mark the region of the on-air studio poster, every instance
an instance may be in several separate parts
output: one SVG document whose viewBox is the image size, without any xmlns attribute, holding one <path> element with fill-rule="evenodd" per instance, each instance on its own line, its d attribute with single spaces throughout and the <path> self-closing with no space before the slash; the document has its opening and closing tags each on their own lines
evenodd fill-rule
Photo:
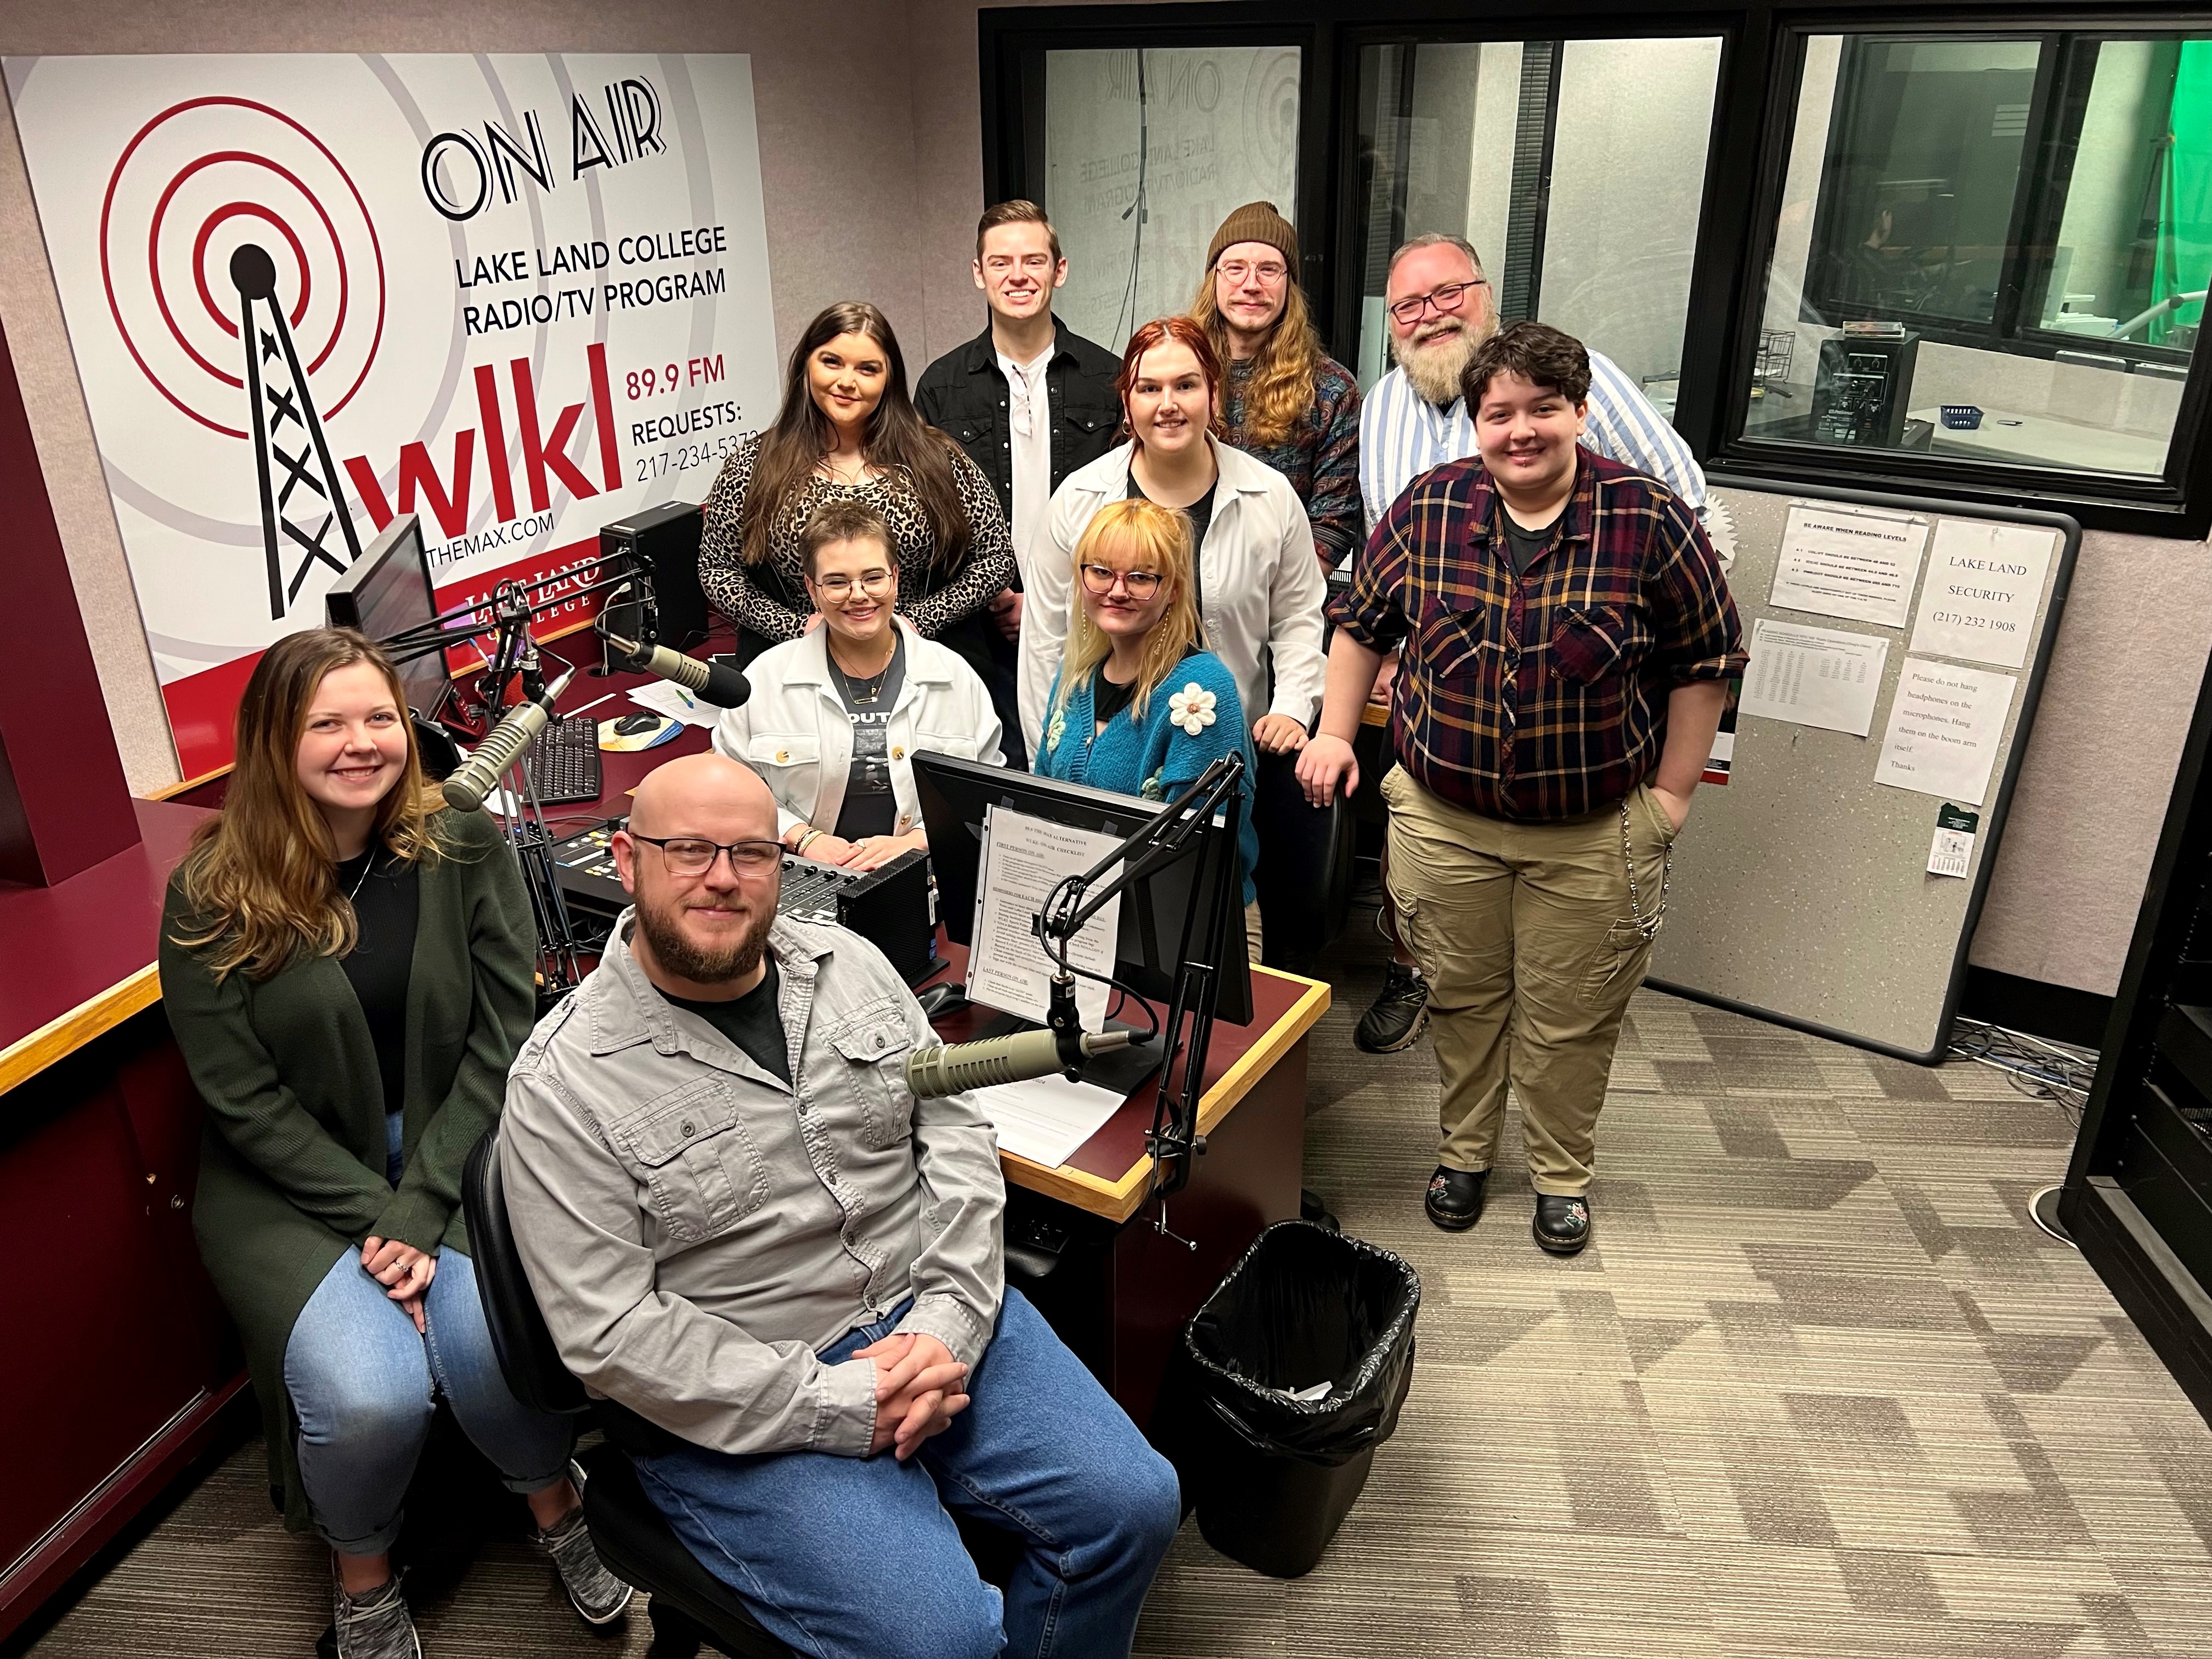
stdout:
<svg viewBox="0 0 2212 1659">
<path fill-rule="evenodd" d="M 284 634 L 322 623 L 324 590 L 397 513 L 419 512 L 442 608 L 483 599 L 499 580 L 556 571 L 594 556 L 599 526 L 669 499 L 702 500 L 723 456 L 772 416 L 778 390 L 750 60 L 740 55 L 10 57 L 4 70 L 47 249 L 184 776 L 198 776 L 229 761 L 234 705 L 259 651 Z"/>
</svg>

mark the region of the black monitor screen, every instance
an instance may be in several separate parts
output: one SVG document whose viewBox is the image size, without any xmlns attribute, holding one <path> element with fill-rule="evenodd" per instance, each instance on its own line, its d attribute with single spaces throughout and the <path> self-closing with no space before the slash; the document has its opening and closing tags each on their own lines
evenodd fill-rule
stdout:
<svg viewBox="0 0 2212 1659">
<path fill-rule="evenodd" d="M 984 812 L 991 804 L 1062 824 L 1126 838 L 1158 813 L 1158 803 L 920 750 L 911 759 L 939 896 L 939 916 L 953 942 L 971 944 Z M 1219 1018 L 1243 1025 L 1253 1018 L 1247 947 L 1241 907 L 1242 877 L 1233 839 L 1218 834 L 1195 839 L 1192 851 L 1157 870 L 1121 896 L 1115 975 L 1144 997 L 1164 1005 L 1171 1000 L 1186 929 L 1217 880 L 1236 883 L 1221 946 L 1217 1012 Z"/>
<path fill-rule="evenodd" d="M 395 520 L 325 593 L 325 611 L 329 625 L 353 628 L 380 642 L 433 622 L 438 612 L 417 516 L 410 513 Z M 434 717 L 447 679 L 444 650 L 435 650 L 398 665 L 409 707 L 426 719 Z"/>
</svg>

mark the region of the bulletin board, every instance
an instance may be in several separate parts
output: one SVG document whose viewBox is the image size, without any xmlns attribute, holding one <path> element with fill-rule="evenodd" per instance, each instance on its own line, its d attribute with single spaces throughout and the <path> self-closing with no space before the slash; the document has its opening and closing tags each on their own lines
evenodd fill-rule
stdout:
<svg viewBox="0 0 2212 1659">
<path fill-rule="evenodd" d="M 1973 937 L 2081 542 L 2078 523 L 2057 513 L 1962 507 L 1931 499 L 1773 484 L 1714 474 L 1707 482 L 1734 521 L 1736 549 L 1729 579 L 1752 658 L 1734 714 L 1674 850 L 1666 920 L 1655 944 L 1646 981 L 1653 988 L 1918 1063 L 1936 1064 L 1946 1050 Z M 1864 719 L 1866 735 L 1839 728 Z"/>
</svg>

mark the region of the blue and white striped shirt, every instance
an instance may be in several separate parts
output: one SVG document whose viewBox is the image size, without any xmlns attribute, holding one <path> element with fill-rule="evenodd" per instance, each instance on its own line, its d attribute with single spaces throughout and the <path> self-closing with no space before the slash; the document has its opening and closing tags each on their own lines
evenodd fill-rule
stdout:
<svg viewBox="0 0 2212 1659">
<path fill-rule="evenodd" d="M 1415 478 L 1438 465 L 1477 453 L 1473 422 L 1462 398 L 1441 410 L 1416 393 L 1401 368 L 1393 367 L 1365 395 L 1361 406 L 1359 471 L 1367 526 L 1370 532 Z M 1708 504 L 1704 475 L 1683 441 L 1616 363 L 1592 349 L 1584 445 L 1601 455 L 1658 479 L 1702 518 Z"/>
</svg>

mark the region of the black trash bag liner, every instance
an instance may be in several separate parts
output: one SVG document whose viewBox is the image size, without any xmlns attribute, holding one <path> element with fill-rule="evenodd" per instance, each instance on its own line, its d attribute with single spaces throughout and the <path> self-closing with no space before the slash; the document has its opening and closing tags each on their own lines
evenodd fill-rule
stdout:
<svg viewBox="0 0 2212 1659">
<path fill-rule="evenodd" d="M 1177 1468 L 1206 1537 L 1219 1551 L 1258 1571 L 1291 1578 L 1311 1571 L 1364 1486 L 1375 1449 L 1393 1433 L 1411 1380 L 1420 1281 L 1412 1267 L 1391 1252 L 1303 1220 L 1278 1223 L 1264 1231 L 1184 1328 L 1164 1389 L 1158 1437 Z"/>
</svg>

